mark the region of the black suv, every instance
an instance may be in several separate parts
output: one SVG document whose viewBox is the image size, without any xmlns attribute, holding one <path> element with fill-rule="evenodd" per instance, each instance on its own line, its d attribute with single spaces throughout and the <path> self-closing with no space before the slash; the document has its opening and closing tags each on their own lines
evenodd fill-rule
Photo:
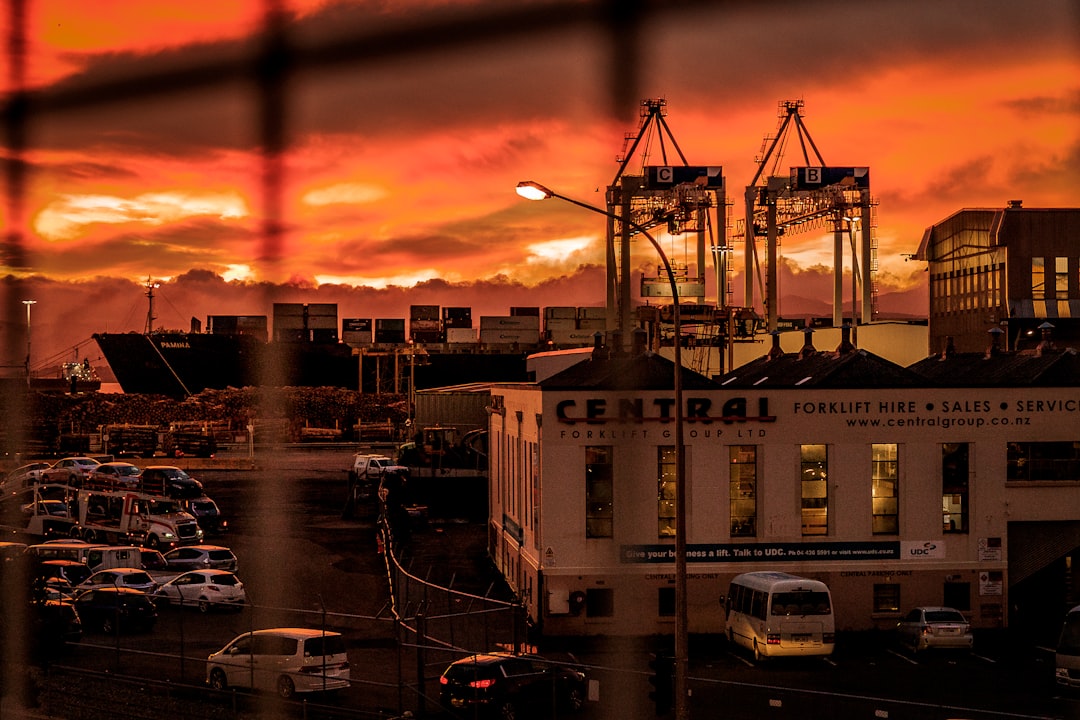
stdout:
<svg viewBox="0 0 1080 720">
<path fill-rule="evenodd" d="M 586 693 L 586 677 L 579 669 L 546 660 L 536 656 L 497 652 L 470 656 L 454 662 L 440 676 L 441 704 L 449 711 L 464 711 L 469 718 L 479 709 L 504 720 L 513 720 L 519 715 L 551 708 L 552 699 L 556 704 L 556 710 L 564 712 L 577 712 L 583 705 Z"/>
</svg>

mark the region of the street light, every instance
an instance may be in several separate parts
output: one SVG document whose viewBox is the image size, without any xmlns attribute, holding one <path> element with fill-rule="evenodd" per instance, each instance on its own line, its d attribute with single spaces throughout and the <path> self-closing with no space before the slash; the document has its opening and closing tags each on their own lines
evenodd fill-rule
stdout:
<svg viewBox="0 0 1080 720">
<path fill-rule="evenodd" d="M 31 358 L 31 307 L 38 301 L 30 299 L 21 301 L 26 307 L 26 317 L 27 345 L 25 361 L 25 369 L 27 381 L 27 387 L 29 388 L 31 384 L 31 372 L 30 368 Z"/>
<path fill-rule="evenodd" d="M 675 659 L 675 692 L 674 703 L 676 720 L 687 720 L 690 714 L 687 702 L 688 626 L 686 548 L 685 453 L 683 445 L 683 421 L 680 302 L 677 283 L 667 256 L 655 238 L 641 225 L 603 209 L 559 194 L 535 182 L 523 181 L 518 183 L 516 193 L 529 200 L 559 199 L 625 224 L 648 239 L 659 256 L 670 283 L 673 303 L 674 349 L 674 405 L 676 473 L 675 479 L 676 489 L 675 602 L 676 606 Z"/>
</svg>

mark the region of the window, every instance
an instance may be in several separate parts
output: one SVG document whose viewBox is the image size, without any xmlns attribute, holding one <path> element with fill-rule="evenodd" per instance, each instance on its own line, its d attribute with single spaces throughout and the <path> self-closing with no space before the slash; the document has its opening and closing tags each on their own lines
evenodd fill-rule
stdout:
<svg viewBox="0 0 1080 720">
<path fill-rule="evenodd" d="M 730 472 L 730 537 L 756 537 L 757 456 L 756 446 L 752 445 L 729 446 Z"/>
<path fill-rule="evenodd" d="M 1062 300 L 1068 299 L 1068 258 L 1064 257 L 1055 257 L 1055 272 L 1054 295 L 1055 299 Z"/>
<path fill-rule="evenodd" d="M 971 607 L 970 602 L 970 583 L 964 582 L 946 582 L 943 591 L 943 605 L 949 607 L 962 611 L 970 611 Z"/>
<path fill-rule="evenodd" d="M 1080 442 L 1017 442 L 1008 444 L 1006 475 L 1007 481 L 1041 481 L 1080 480 Z"/>
<path fill-rule="evenodd" d="M 1032 289 L 1032 299 L 1037 301 L 1045 299 L 1045 285 L 1044 258 L 1040 257 L 1032 257 L 1031 285 Z"/>
<path fill-rule="evenodd" d="M 826 535 L 828 531 L 828 483 L 827 445 L 801 445 L 801 501 L 802 535 Z"/>
<path fill-rule="evenodd" d="M 609 446 L 587 446 L 585 450 L 586 533 L 587 538 L 613 538 L 613 448 Z"/>
<path fill-rule="evenodd" d="M 942 446 L 942 497 L 943 529 L 945 533 L 968 533 L 969 475 L 969 443 L 946 443 Z"/>
<path fill-rule="evenodd" d="M 673 446 L 658 447 L 658 521 L 660 537 L 674 537 L 676 533 L 676 452 Z"/>
<path fill-rule="evenodd" d="M 872 444 L 872 525 L 874 534 L 895 534 L 899 533 L 898 522 L 898 446 L 894 444 Z"/>
<path fill-rule="evenodd" d="M 900 584 L 887 583 L 889 584 L 874 584 L 873 589 L 873 613 L 898 613 L 900 610 Z"/>
<path fill-rule="evenodd" d="M 590 617 L 610 617 L 614 615 L 614 602 L 613 600 L 614 590 L 606 588 L 592 588 L 586 590 L 586 615 Z"/>
<path fill-rule="evenodd" d="M 672 587 L 662 587 L 658 589 L 658 617 L 674 617 L 676 613 L 675 608 L 675 589 Z"/>
</svg>

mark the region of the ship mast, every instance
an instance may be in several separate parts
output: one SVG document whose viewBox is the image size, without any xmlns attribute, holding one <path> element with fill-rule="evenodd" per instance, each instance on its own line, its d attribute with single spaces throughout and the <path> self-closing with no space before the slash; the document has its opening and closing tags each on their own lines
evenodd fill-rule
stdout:
<svg viewBox="0 0 1080 720">
<path fill-rule="evenodd" d="M 147 298 L 149 302 L 144 334 L 148 335 L 152 333 L 153 329 L 153 323 L 156 318 L 154 314 L 154 289 L 158 288 L 160 284 L 151 280 L 149 276 L 145 284 Z"/>
</svg>

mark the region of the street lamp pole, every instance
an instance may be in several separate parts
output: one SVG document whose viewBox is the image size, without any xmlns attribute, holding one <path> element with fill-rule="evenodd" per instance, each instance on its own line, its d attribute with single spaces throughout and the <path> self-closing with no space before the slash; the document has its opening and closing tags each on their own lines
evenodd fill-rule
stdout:
<svg viewBox="0 0 1080 720">
<path fill-rule="evenodd" d="M 523 197 L 532 200 L 555 198 L 624 223 L 649 240 L 659 257 L 669 280 L 673 302 L 674 358 L 674 392 L 676 516 L 675 565 L 675 590 L 676 618 L 674 671 L 675 679 L 674 707 L 676 720 L 689 720 L 687 676 L 688 664 L 688 610 L 687 597 L 686 534 L 685 451 L 683 441 L 683 418 L 680 301 L 676 279 L 666 254 L 653 236 L 641 225 L 603 209 L 559 194 L 535 182 L 524 181 L 518 183 L 516 192 Z"/>
<path fill-rule="evenodd" d="M 31 385 L 31 308 L 33 304 L 36 304 L 37 300 L 23 300 L 22 302 L 26 307 L 26 320 L 27 342 L 25 362 L 25 370 L 28 389 Z"/>
</svg>

